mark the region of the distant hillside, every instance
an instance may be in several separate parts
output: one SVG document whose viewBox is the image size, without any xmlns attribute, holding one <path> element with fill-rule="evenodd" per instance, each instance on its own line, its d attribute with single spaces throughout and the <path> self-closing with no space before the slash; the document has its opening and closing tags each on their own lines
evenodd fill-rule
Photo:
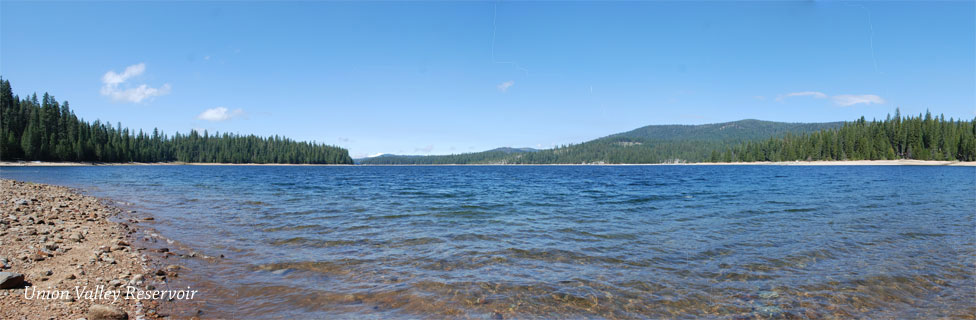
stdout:
<svg viewBox="0 0 976 320">
<path fill-rule="evenodd" d="M 460 154 L 452 155 L 421 156 L 415 155 L 400 155 L 384 154 L 379 156 L 359 159 L 355 159 L 356 164 L 502 164 L 508 157 L 526 153 L 537 152 L 541 150 L 530 148 L 517 148 L 503 147 L 481 152 Z"/>
<path fill-rule="evenodd" d="M 652 125 L 643 127 L 626 132 L 610 135 L 604 139 L 617 139 L 621 138 L 639 140 L 670 141 L 747 141 L 764 139 L 783 135 L 787 133 L 797 133 L 818 131 L 823 129 L 838 128 L 842 126 L 844 122 L 815 123 L 788 123 L 748 119 L 738 121 L 712 124 L 696 125 Z"/>
<path fill-rule="evenodd" d="M 439 156 L 388 156 L 364 159 L 362 164 L 571 164 L 604 163 L 613 164 L 634 163 L 696 162 L 709 160 L 713 152 L 722 152 L 744 142 L 764 140 L 789 134 L 804 134 L 826 129 L 834 129 L 842 127 L 845 122 L 817 123 L 788 123 L 754 120 L 750 119 L 723 123 L 699 125 L 651 125 L 578 144 L 567 145 L 552 149 L 527 151 L 521 149 L 501 148 L 482 152 Z"/>
</svg>

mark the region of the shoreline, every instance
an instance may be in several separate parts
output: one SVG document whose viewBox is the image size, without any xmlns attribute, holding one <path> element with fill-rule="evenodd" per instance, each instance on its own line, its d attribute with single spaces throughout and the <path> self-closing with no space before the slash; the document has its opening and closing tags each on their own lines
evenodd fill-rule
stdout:
<svg viewBox="0 0 976 320">
<path fill-rule="evenodd" d="M 139 162 L 117 163 L 91 162 L 56 162 L 34 161 L 0 161 L 0 167 L 78 167 L 101 166 L 178 166 L 182 165 L 199 166 L 355 166 L 348 164 L 286 164 L 270 163 L 266 164 L 252 163 L 202 163 L 180 162 L 163 162 L 149 163 Z"/>
<path fill-rule="evenodd" d="M 149 242 L 139 238 L 140 233 L 152 232 L 149 228 L 138 227 L 133 213 L 112 204 L 110 200 L 84 195 L 81 191 L 66 187 L 5 179 L 0 179 L 0 205 L 4 213 L 0 218 L 0 271 L 5 272 L 0 287 L 0 319 L 38 318 L 137 319 L 157 319 L 168 316 L 160 312 L 171 304 L 165 293 L 178 275 L 180 267 L 173 265 L 160 269 L 167 254 L 157 255 Z"/>
<path fill-rule="evenodd" d="M 976 167 L 976 161 L 965 162 L 961 161 L 945 161 L 902 159 L 898 160 L 855 160 L 821 161 L 741 162 L 707 162 L 685 163 L 669 163 L 601 164 L 597 163 L 591 164 L 353 164 L 297 164 L 217 163 L 196 163 L 174 162 L 144 163 L 133 162 L 127 163 L 99 163 L 77 162 L 48 162 L 38 161 L 22 162 L 0 161 L 0 167 L 75 167 L 98 166 L 177 166 L 181 165 L 192 166 L 297 166 L 316 167 L 320 166 L 339 167 L 374 166 L 705 166 L 744 165 L 799 166 L 957 166 Z"/>
</svg>

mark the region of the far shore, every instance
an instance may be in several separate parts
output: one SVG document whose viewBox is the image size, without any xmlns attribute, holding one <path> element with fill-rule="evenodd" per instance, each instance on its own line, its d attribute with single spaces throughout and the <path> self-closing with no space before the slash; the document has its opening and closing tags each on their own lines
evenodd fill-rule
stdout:
<svg viewBox="0 0 976 320">
<path fill-rule="evenodd" d="M 835 161 L 794 161 L 772 162 L 765 161 L 761 162 L 716 162 L 682 163 L 638 164 L 602 164 L 598 163 L 592 164 L 360 164 L 364 166 L 644 166 L 689 165 L 764 165 L 787 166 L 920 166 L 959 166 L 976 167 L 976 162 L 917 160 L 900 159 L 902 160 L 857 160 Z M 9 161 L 0 161 L 0 166 L 25 166 L 48 167 L 75 166 L 162 166 L 183 165 L 206 166 L 361 166 L 359 165 L 335 164 L 281 164 L 271 163 L 267 164 L 247 163 L 240 164 L 236 163 L 206 163 L 172 162 L 144 163 L 135 162 L 123 163 L 77 162 Z"/>
<path fill-rule="evenodd" d="M 204 163 L 182 162 L 154 162 L 156 163 L 140 162 L 112 163 L 102 162 L 55 162 L 33 161 L 0 161 L 0 167 L 5 166 L 25 166 L 48 167 L 62 167 L 85 166 L 163 166 L 186 165 L 217 166 L 353 166 L 348 164 L 288 164 L 268 163 L 264 164 L 256 163 Z"/>
</svg>

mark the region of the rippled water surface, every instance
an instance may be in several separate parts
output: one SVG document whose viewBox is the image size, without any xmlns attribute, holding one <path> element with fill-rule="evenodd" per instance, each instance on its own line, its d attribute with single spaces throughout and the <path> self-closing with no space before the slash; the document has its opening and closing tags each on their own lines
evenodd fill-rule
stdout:
<svg viewBox="0 0 976 320">
<path fill-rule="evenodd" d="M 890 317 L 898 318 L 973 317 L 976 310 L 976 167 L 851 166 L 448 166 L 432 167 L 108 166 L 104 167 L 7 167 L 0 169 L 1 177 L 83 188 L 92 195 L 124 201 L 156 218 L 151 227 L 200 253 L 227 257 L 217 262 L 195 262 L 191 278 L 206 291 L 204 313 L 249 318 L 290 317 L 389 318 L 426 316 L 485 318 L 572 318 L 751 317 L 755 318 Z"/>
</svg>

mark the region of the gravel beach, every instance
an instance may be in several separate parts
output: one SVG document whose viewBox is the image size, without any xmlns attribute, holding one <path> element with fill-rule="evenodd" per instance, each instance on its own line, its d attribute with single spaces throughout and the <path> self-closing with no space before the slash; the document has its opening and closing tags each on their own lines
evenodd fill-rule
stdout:
<svg viewBox="0 0 976 320">
<path fill-rule="evenodd" d="M 154 269 L 153 256 L 142 253 L 145 249 L 133 244 L 132 234 L 134 228 L 120 219 L 109 219 L 123 213 L 121 209 L 106 205 L 99 199 L 77 193 L 68 188 L 0 179 L 0 273 L 0 319 L 159 319 L 159 303 L 167 299 L 143 294 L 154 292 L 173 275 L 162 269 Z"/>
</svg>

